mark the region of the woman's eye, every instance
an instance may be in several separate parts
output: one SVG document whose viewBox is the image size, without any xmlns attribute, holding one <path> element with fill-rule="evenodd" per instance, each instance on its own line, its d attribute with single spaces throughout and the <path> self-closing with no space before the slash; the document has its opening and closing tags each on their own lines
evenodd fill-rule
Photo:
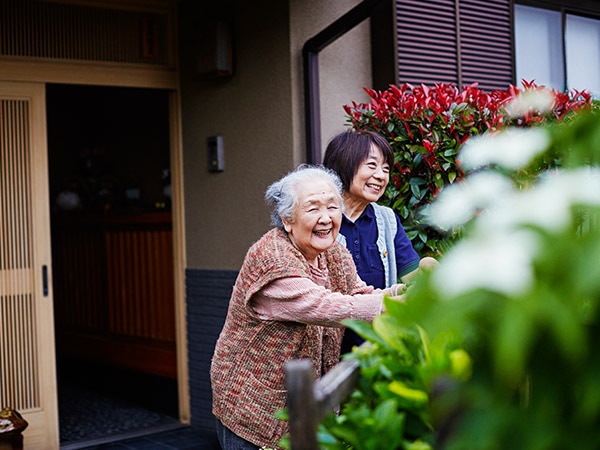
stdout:
<svg viewBox="0 0 600 450">
<path fill-rule="evenodd" d="M 388 173 L 390 172 L 390 167 L 386 165 L 387 166 L 383 166 L 383 172 Z"/>
<path fill-rule="evenodd" d="M 336 205 L 332 205 L 327 208 L 330 210 L 338 210 L 339 208 L 340 207 Z"/>
</svg>

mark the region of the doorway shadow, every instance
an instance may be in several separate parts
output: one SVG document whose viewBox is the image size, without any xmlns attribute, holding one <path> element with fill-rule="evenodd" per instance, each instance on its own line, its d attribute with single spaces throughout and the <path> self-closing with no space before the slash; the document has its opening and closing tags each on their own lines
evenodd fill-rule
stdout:
<svg viewBox="0 0 600 450">
<path fill-rule="evenodd" d="M 67 445 L 73 448 L 73 444 L 102 440 L 112 437 L 139 435 L 151 433 L 180 425 L 178 420 L 177 387 L 176 380 L 80 360 L 62 360 L 57 363 L 57 375 L 60 443 L 62 448 Z"/>
<path fill-rule="evenodd" d="M 152 371 L 135 365 L 139 371 L 106 365 L 106 352 L 125 350 L 119 341 L 109 348 L 89 346 L 85 340 L 71 339 L 72 331 L 78 336 L 123 336 L 130 340 L 148 339 L 147 334 L 137 335 L 138 328 L 130 324 L 146 320 L 157 337 L 159 350 L 167 342 L 173 345 L 174 311 L 171 288 L 153 291 L 146 286 L 172 272 L 171 259 L 162 257 L 160 277 L 150 278 L 141 268 L 150 267 L 148 258 L 141 258 L 138 265 L 129 264 L 125 280 L 134 280 L 151 294 L 135 297 L 121 281 L 111 287 L 116 293 L 129 292 L 128 296 L 109 296 L 106 269 L 105 237 L 95 232 L 105 223 L 117 223 L 124 228 L 125 244 L 134 241 L 129 230 L 148 219 L 159 229 L 168 228 L 167 221 L 156 224 L 157 216 L 170 217 L 170 180 L 169 93 L 163 90 L 100 86 L 46 84 L 48 140 L 49 199 L 51 210 L 54 304 L 60 444 L 69 448 L 87 448 L 83 443 L 133 434 L 150 433 L 160 429 L 179 426 L 177 379 L 148 374 Z M 160 358 L 161 353 L 135 354 L 137 363 L 141 360 L 164 366 L 172 363 Z M 58 257 L 79 255 L 69 249 L 87 249 L 86 258 L 58 265 Z M 56 241 L 57 226 L 66 223 L 70 227 L 64 240 Z M 122 328 L 115 330 L 108 328 L 108 313 Z M 127 301 L 126 314 L 118 308 L 120 300 Z M 80 222 L 94 232 L 80 233 Z M 156 296 L 162 303 L 152 303 Z M 161 315 L 155 325 L 157 310 Z M 90 273 L 83 270 L 90 267 L 94 269 Z M 108 311 L 108 302 L 115 309 Z M 96 234 L 102 239 L 93 241 Z M 91 274 L 87 279 L 82 273 Z"/>
</svg>

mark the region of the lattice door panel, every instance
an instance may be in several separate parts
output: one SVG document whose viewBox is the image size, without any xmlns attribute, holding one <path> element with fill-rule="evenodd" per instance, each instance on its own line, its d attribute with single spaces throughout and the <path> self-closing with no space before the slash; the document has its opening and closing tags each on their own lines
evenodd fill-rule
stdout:
<svg viewBox="0 0 600 450">
<path fill-rule="evenodd" d="M 44 107 L 44 86 L 38 84 L 0 82 L 0 407 L 12 407 L 21 413 L 30 425 L 25 432 L 25 448 L 53 449 L 58 447 L 55 368 L 52 303 L 51 289 L 48 283 L 50 269 L 49 219 L 48 215 L 46 141 Z"/>
</svg>

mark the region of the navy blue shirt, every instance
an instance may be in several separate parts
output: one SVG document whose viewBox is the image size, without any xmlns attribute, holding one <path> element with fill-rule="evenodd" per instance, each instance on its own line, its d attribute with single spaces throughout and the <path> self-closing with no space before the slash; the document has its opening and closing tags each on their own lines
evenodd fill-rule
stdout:
<svg viewBox="0 0 600 450">
<path fill-rule="evenodd" d="M 385 276 L 384 267 L 377 246 L 378 231 L 374 208 L 369 204 L 358 219 L 353 223 L 343 214 L 340 232 L 346 239 L 346 246 L 352 255 L 359 276 L 367 284 L 377 288 L 385 288 Z M 398 279 L 418 268 L 420 257 L 414 249 L 403 228 L 397 215 L 395 214 L 397 229 L 396 235 L 394 240 L 396 253 L 397 273 Z M 344 334 L 341 350 L 342 354 L 350 352 L 353 346 L 361 344 L 364 340 L 351 330 L 347 329 Z"/>
<path fill-rule="evenodd" d="M 344 214 L 342 221 L 340 232 L 346 239 L 346 246 L 352 255 L 359 275 L 363 281 L 376 288 L 385 288 L 385 275 L 383 263 L 380 257 L 377 245 L 378 232 L 375 214 L 373 206 L 368 205 L 359 218 L 353 223 Z M 395 215 L 397 226 L 397 231 L 395 239 L 396 258 L 398 279 L 418 268 L 420 257 L 414 249 L 403 228 L 397 215 Z"/>
</svg>

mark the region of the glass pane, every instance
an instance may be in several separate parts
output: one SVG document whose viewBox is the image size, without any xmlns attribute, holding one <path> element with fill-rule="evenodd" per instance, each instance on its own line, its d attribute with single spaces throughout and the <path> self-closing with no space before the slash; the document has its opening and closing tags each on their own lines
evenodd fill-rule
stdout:
<svg viewBox="0 0 600 450">
<path fill-rule="evenodd" d="M 584 89 L 589 90 L 597 96 L 600 95 L 600 20 L 571 15 L 567 15 L 565 35 L 566 56 L 567 68 L 567 84 L 569 88 L 581 90 Z"/>
<path fill-rule="evenodd" d="M 564 90 L 563 60 L 561 22 L 561 12 L 515 4 L 515 57 L 517 86 L 521 84 L 521 80 L 534 81 L 539 85 L 543 85 L 560 90 Z"/>
</svg>

